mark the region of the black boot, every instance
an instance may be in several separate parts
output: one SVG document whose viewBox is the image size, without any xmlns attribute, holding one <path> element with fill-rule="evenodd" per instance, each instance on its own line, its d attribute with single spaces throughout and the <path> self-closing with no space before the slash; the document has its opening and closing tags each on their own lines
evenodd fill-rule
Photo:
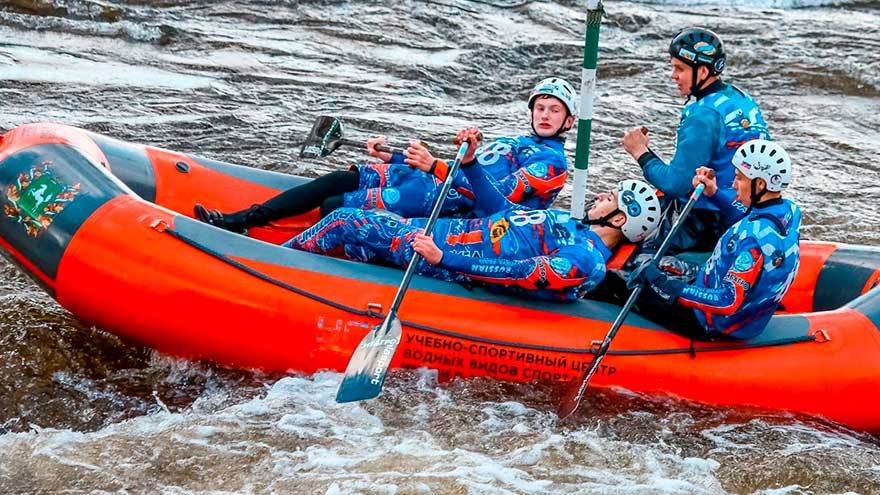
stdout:
<svg viewBox="0 0 880 495">
<path fill-rule="evenodd" d="M 267 224 L 270 220 L 271 210 L 260 204 L 255 204 L 244 210 L 225 214 L 217 210 L 209 210 L 200 204 L 196 204 L 194 208 L 195 217 L 202 222 L 208 223 L 222 229 L 238 233 L 245 233 L 247 228 Z"/>
</svg>

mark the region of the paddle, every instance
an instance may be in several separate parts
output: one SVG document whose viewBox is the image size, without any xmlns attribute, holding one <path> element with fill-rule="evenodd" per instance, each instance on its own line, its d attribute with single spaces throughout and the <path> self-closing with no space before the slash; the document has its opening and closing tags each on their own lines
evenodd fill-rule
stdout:
<svg viewBox="0 0 880 495">
<path fill-rule="evenodd" d="M 325 116 L 319 116 L 315 121 L 308 137 L 302 146 L 300 153 L 300 158 L 314 158 L 327 156 L 341 146 L 350 146 L 363 147 L 364 143 L 343 138 L 343 125 L 341 120 L 337 117 Z M 378 151 L 391 153 L 395 150 L 383 145 L 375 145 Z"/>
<path fill-rule="evenodd" d="M 616 335 L 623 322 L 643 289 L 643 283 L 634 289 L 617 316 L 586 371 L 579 380 L 572 381 L 564 395 L 557 412 L 560 419 L 564 419 L 570 415 L 576 410 L 582 399 L 590 380 L 595 373 L 604 357 L 607 353 L 611 342 Z M 694 190 L 682 211 L 651 261 L 651 263 L 658 263 L 671 243 L 672 239 L 679 229 L 702 193 L 705 185 L 700 182 Z"/>
<path fill-rule="evenodd" d="M 349 402 L 373 398 L 379 395 L 385 380 L 388 368 L 401 339 L 402 332 L 401 323 L 397 315 L 397 311 L 407 290 L 421 256 L 417 253 L 413 254 L 385 320 L 364 337 L 351 357 L 336 396 L 337 402 Z M 438 197 L 425 227 L 425 235 L 430 235 L 433 229 L 456 172 L 468 149 L 468 143 L 464 142 L 460 146 L 454 161 L 449 170 Z"/>
</svg>

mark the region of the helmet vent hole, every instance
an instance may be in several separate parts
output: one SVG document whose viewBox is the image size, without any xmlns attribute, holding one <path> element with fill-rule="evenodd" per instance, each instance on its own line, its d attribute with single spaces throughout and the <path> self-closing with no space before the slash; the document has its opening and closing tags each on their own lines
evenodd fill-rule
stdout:
<svg viewBox="0 0 880 495">
<path fill-rule="evenodd" d="M 769 154 L 770 158 L 771 157 L 775 155 L 777 151 L 776 149 L 772 149 Z"/>
<path fill-rule="evenodd" d="M 785 159 L 781 158 L 777 160 L 777 164 L 781 164 L 785 161 L 783 160 Z"/>
</svg>

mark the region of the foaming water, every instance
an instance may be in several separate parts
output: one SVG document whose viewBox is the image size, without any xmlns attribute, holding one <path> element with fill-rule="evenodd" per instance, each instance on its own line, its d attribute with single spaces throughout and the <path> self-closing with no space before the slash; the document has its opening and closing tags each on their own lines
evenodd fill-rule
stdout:
<svg viewBox="0 0 880 495">
<path fill-rule="evenodd" d="M 213 82 L 211 78 L 175 73 L 111 61 L 99 61 L 84 59 L 65 53 L 59 53 L 54 50 L 38 49 L 28 46 L 21 46 L 8 50 L 6 56 L 9 61 L 4 65 L 4 78 L 11 81 L 48 82 L 59 84 L 122 86 L 135 86 L 140 88 L 161 87 L 182 90 L 208 86 Z M 94 74 L 103 74 L 99 79 Z"/>
<path fill-rule="evenodd" d="M 801 423 L 777 424 L 756 420 L 740 422 L 717 412 L 708 417 L 680 405 L 625 401 L 611 396 L 598 397 L 625 410 L 639 404 L 641 411 L 612 412 L 607 405 L 577 426 L 559 423 L 554 413 L 544 408 L 541 393 L 518 398 L 512 402 L 496 384 L 481 379 L 438 386 L 429 372 L 395 373 L 397 385 L 376 401 L 344 406 L 333 401 L 341 374 L 319 373 L 310 377 L 285 377 L 260 390 L 254 388 L 252 398 L 232 400 L 223 390 L 206 391 L 189 407 L 174 413 L 164 408 L 87 433 L 43 427 L 0 436 L 0 491 L 7 493 L 29 479 L 48 491 L 118 490 L 195 493 L 208 489 L 234 493 L 701 493 L 801 493 L 808 488 L 818 494 L 833 491 L 844 480 L 851 489 L 872 491 L 878 486 L 876 473 L 878 454 L 871 440 L 838 430 L 827 431 Z M 774 458 L 761 457 L 760 451 L 774 449 Z"/>
<path fill-rule="evenodd" d="M 573 420 L 560 423 L 553 413 L 559 392 L 548 385 L 507 384 L 478 378 L 437 385 L 430 371 L 393 372 L 380 399 L 359 405 L 338 405 L 333 401 L 340 374 L 270 376 L 166 357 L 77 322 L 8 262 L 0 259 L 0 493 L 407 493 L 497 494 L 518 493 L 880 493 L 880 451 L 876 439 L 814 420 L 709 407 L 593 390 Z M 441 156 L 451 155 L 453 129 L 475 123 L 489 137 L 527 132 L 524 97 L 535 80 L 554 74 L 579 81 L 584 17 L 583 1 L 542 2 L 440 0 L 414 3 L 325 1 L 278 2 L 147 0 L 132 2 L 0 0 L 0 128 L 51 119 L 123 139 L 268 169 L 314 176 L 364 159 L 362 151 L 345 147 L 323 160 L 299 160 L 297 148 L 317 114 L 343 115 L 351 139 L 384 133 L 394 144 L 421 137 Z M 619 146 L 625 129 L 647 123 L 654 150 L 671 157 L 681 102 L 669 81 L 665 52 L 669 37 L 681 27 L 698 21 L 720 32 L 728 47 L 730 64 L 724 76 L 759 99 L 773 133 L 799 165 L 791 193 L 805 211 L 803 238 L 880 245 L 880 170 L 875 159 L 880 153 L 880 5 L 876 2 L 740 2 L 605 2 L 590 164 L 590 191 L 599 191 L 639 169 Z M 574 138 L 566 146 L 573 159 Z M 559 199 L 567 207 L 569 189 Z"/>
</svg>

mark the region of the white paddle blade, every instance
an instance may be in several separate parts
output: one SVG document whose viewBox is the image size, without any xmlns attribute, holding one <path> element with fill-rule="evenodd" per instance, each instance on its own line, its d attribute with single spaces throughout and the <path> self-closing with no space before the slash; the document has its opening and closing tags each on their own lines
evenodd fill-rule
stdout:
<svg viewBox="0 0 880 495">
<path fill-rule="evenodd" d="M 372 399 L 380 394 L 385 380 L 390 363 L 401 340 L 402 332 L 400 320 L 394 315 L 389 315 L 380 326 L 376 327 L 364 337 L 351 357 L 344 376 L 337 393 L 336 401 L 340 403 Z"/>
</svg>

